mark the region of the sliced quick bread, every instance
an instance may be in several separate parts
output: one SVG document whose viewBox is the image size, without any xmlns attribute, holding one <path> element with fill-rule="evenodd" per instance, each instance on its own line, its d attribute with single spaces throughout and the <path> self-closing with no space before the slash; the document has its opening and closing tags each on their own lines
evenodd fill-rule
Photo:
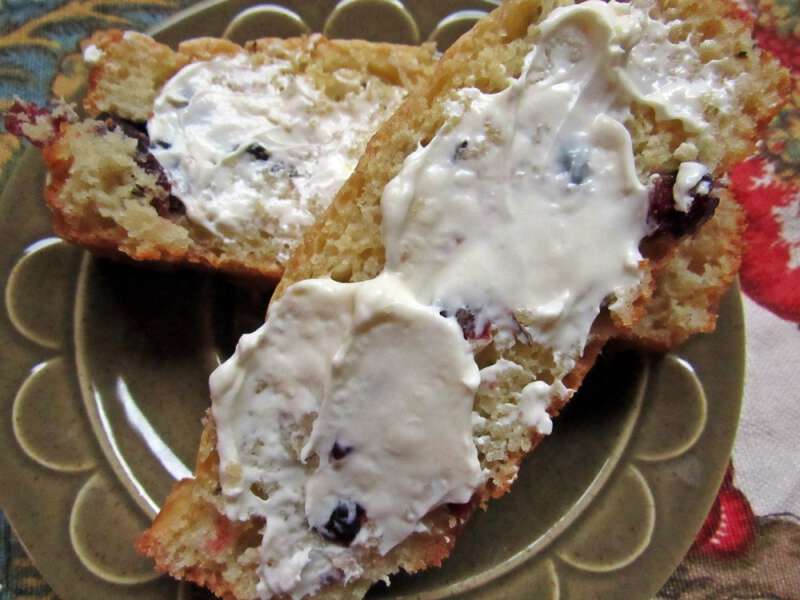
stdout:
<svg viewBox="0 0 800 600">
<path fill-rule="evenodd" d="M 570 360 L 554 342 L 561 330 L 548 328 L 547 311 L 517 311 L 485 317 L 482 306 L 466 305 L 457 310 L 436 294 L 432 306 L 460 326 L 474 353 L 482 378 L 474 398 L 472 436 L 483 479 L 468 502 L 435 506 L 419 523 L 418 530 L 385 552 L 346 529 L 357 524 L 363 531 L 371 526 L 371 509 L 335 510 L 328 524 L 342 534 L 335 549 L 324 527 L 306 525 L 320 532 L 297 557 L 300 566 L 283 562 L 270 553 L 285 538 L 265 539 L 271 523 L 256 512 L 248 519 L 229 518 L 239 497 L 268 502 L 286 489 L 258 487 L 259 473 L 247 459 L 261 450 L 256 445 L 241 450 L 243 465 L 230 462 L 231 428 L 221 431 L 214 415 L 226 415 L 226 393 L 219 394 L 221 376 L 211 376 L 217 391 L 199 448 L 196 478 L 179 483 L 138 546 L 163 572 L 201 584 L 225 599 L 296 597 L 361 598 L 372 584 L 400 570 L 412 572 L 441 564 L 473 510 L 508 491 L 524 458 L 549 431 L 549 423 L 580 384 L 608 339 L 630 338 L 665 347 L 692 332 L 713 327 L 713 307 L 736 272 L 742 218 L 720 181 L 728 167 L 753 151 L 758 126 L 774 114 L 788 85 L 787 74 L 755 49 L 747 28 L 730 14 L 731 6 L 722 0 L 639 0 L 611 6 L 623 16 L 610 27 L 579 27 L 593 20 L 577 20 L 557 58 L 583 64 L 582 36 L 636 34 L 624 17 L 628 7 L 666 37 L 654 36 L 665 49 L 681 46 L 680 59 L 690 56 L 693 64 L 668 56 L 654 71 L 663 77 L 712 72 L 718 83 L 687 103 L 694 113 L 669 114 L 673 104 L 652 102 L 657 85 L 646 99 L 630 99 L 630 112 L 622 121 L 631 141 L 634 169 L 650 203 L 644 209 L 637 284 L 598 299 L 594 320 L 580 352 Z M 524 71 L 534 84 L 540 71 L 546 80 L 548 50 L 535 54 L 538 42 L 557 29 L 565 12 L 554 13 L 557 3 L 540 0 L 508 0 L 449 49 L 425 88 L 410 96 L 370 141 L 363 158 L 326 213 L 308 232 L 287 266 L 262 332 L 246 338 L 228 365 L 241 366 L 268 334 L 286 305 L 317 284 L 355 286 L 400 272 L 400 279 L 414 280 L 420 271 L 403 272 L 403 264 L 429 242 L 425 235 L 397 246 L 397 231 L 445 203 L 442 197 L 404 213 L 390 197 L 401 198 L 417 160 L 466 121 L 473 107 L 505 92 Z M 327 400 L 301 423 L 280 425 L 286 450 L 310 478 L 331 460 L 348 460 L 349 448 L 331 449 L 331 459 L 306 452 Z M 455 145 L 446 171 L 451 185 L 470 180 L 470 174 L 451 171 L 458 160 L 480 160 L 503 136 L 488 118 L 485 132 Z M 582 149 L 568 147 L 555 162 L 576 187 L 584 184 L 598 164 L 581 162 Z M 511 181 L 515 164 L 538 158 L 511 156 L 502 166 Z M 310 575 L 304 566 L 324 564 L 328 551 L 340 561 Z M 253 395 L 270 404 L 269 382 L 255 384 Z M 609 237 L 588 251 L 603 255 L 618 243 Z M 456 234 L 442 256 L 468 243 Z M 620 126 L 603 120 L 610 139 L 620 135 Z M 586 255 L 570 255 L 568 268 L 593 259 Z M 543 386 L 546 411 L 530 394 Z M 291 576 L 281 581 L 269 577 L 284 565 Z M 589 2 L 585 9 L 606 15 L 606 5 Z M 477 283 L 491 293 L 494 273 Z M 557 324 L 564 309 L 545 306 Z M 415 281 L 414 293 L 422 297 L 427 281 Z M 278 425 L 256 420 L 266 432 Z M 283 339 L 284 330 L 272 330 L 272 339 Z M 611 199 L 599 196 L 598 212 Z M 491 206 L 491 192 L 479 206 Z M 560 202 L 561 197 L 532 200 Z M 224 445 L 226 465 L 219 465 Z M 452 223 L 462 223 L 456 210 Z M 531 275 L 517 270 L 520 280 Z M 436 224 L 448 226 L 444 216 Z"/>
</svg>

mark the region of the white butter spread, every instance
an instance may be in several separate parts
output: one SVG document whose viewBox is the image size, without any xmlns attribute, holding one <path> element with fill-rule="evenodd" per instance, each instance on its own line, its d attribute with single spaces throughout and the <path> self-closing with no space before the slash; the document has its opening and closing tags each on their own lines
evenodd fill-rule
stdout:
<svg viewBox="0 0 800 600">
<path fill-rule="evenodd" d="M 521 391 L 519 401 L 521 421 L 527 426 L 534 429 L 543 435 L 549 435 L 552 431 L 553 424 L 547 409 L 555 399 L 566 399 L 572 392 L 566 388 L 562 382 L 557 380 L 551 386 L 542 381 L 534 381 L 530 383 Z"/>
<path fill-rule="evenodd" d="M 102 60 L 104 53 L 99 47 L 93 44 L 89 44 L 83 51 L 83 58 L 84 62 L 90 65 L 96 64 Z"/>
<path fill-rule="evenodd" d="M 337 506 L 355 520 L 357 506 L 368 518 L 351 544 L 374 546 L 383 554 L 419 528 L 421 519 L 435 507 L 445 503 L 466 503 L 483 479 L 471 433 L 473 399 L 480 377 L 469 347 L 456 323 L 413 299 L 395 276 L 388 273 L 362 284 L 342 284 L 327 280 L 308 280 L 290 287 L 286 294 L 271 306 L 267 325 L 241 339 L 234 357 L 211 374 L 213 414 L 218 430 L 221 481 L 229 518 L 238 519 L 259 516 L 266 518 L 260 575 L 264 594 L 290 593 L 298 598 L 317 589 L 321 575 L 337 568 L 349 579 L 361 573 L 347 548 L 336 544 L 314 545 L 319 536 L 308 527 L 323 531 Z M 305 431 L 313 424 L 310 436 L 292 432 Z"/>
<path fill-rule="evenodd" d="M 703 181 L 704 177 L 710 174 L 709 169 L 700 163 L 687 161 L 680 164 L 673 190 L 673 197 L 677 210 L 684 212 L 688 212 L 693 202 L 692 192 L 699 195 L 707 195 L 711 190 L 711 183 L 707 180 Z"/>
<path fill-rule="evenodd" d="M 573 391 L 568 389 L 562 382 L 558 380 L 551 384 L 539 380 L 535 380 L 526 385 L 519 393 L 512 393 L 513 405 L 508 407 L 505 411 L 511 419 L 519 422 L 543 435 L 549 435 L 552 431 L 552 420 L 547 410 L 554 401 L 564 402 L 572 395 Z M 495 363 L 480 370 L 480 386 L 484 389 L 490 389 L 497 385 L 499 379 L 510 376 L 525 374 L 525 369 L 515 362 L 501 358 Z M 473 413 L 473 425 L 480 424 L 483 418 Z"/>
<path fill-rule="evenodd" d="M 404 93 L 400 86 L 388 86 L 370 78 L 364 87 L 343 68 L 338 74 L 343 86 L 353 88 L 339 101 L 332 100 L 305 74 L 295 74 L 289 61 L 277 59 L 258 65 L 245 53 L 231 57 L 219 57 L 185 66 L 165 84 L 154 103 L 154 112 L 147 125 L 153 153 L 164 168 L 176 195 L 185 205 L 188 218 L 224 240 L 233 241 L 241 231 L 267 234 L 276 242 L 278 262 L 285 262 L 304 230 L 328 204 L 355 167 L 371 134 L 399 103 Z"/>
<path fill-rule="evenodd" d="M 386 187 L 382 202 L 384 237 L 387 249 L 387 267 L 402 274 L 422 300 L 452 312 L 461 307 L 471 307 L 501 330 L 510 331 L 522 324 L 534 340 L 553 349 L 567 372 L 583 351 L 591 325 L 606 297 L 623 297 L 641 281 L 639 243 L 647 232 L 648 192 L 636 176 L 630 137 L 622 122 L 627 115 L 627 97 L 617 75 L 626 58 L 622 45 L 632 43 L 631 36 L 639 30 L 632 17 L 617 23 L 615 14 L 631 12 L 623 6 L 587 3 L 577 8 L 556 10 L 541 26 L 542 38 L 537 49 L 526 58 L 523 75 L 498 94 L 484 94 L 475 89 L 461 89 L 447 107 L 449 122 L 429 143 L 408 157 L 399 175 Z"/>
<path fill-rule="evenodd" d="M 703 109 L 710 103 L 727 104 L 726 88 L 707 94 L 702 90 L 716 81 L 687 44 L 669 42 L 665 26 L 648 17 L 649 3 L 618 4 L 592 1 L 555 10 L 541 23 L 538 43 L 525 59 L 522 74 L 496 95 L 469 88 L 456 91 L 445 104 L 445 122 L 427 145 L 410 154 L 383 193 L 381 206 L 387 268 L 375 280 L 341 285 L 326 279 L 295 283 L 270 308 L 266 325 L 241 341 L 234 356 L 211 376 L 225 510 L 229 518 L 265 517 L 258 591 L 262 598 L 275 594 L 300 598 L 333 581 L 348 581 L 361 575 L 358 558 L 366 547 L 385 553 L 413 532 L 425 530 L 424 515 L 446 502 L 465 502 L 488 475 L 481 472 L 475 437 L 485 436 L 487 421 L 473 406 L 476 389 L 486 394 L 501 381 L 527 382 L 502 407 L 502 419 L 545 435 L 552 430 L 549 408 L 572 395 L 561 380 L 583 353 L 593 322 L 604 304 L 623 302 L 636 295 L 642 276 L 641 240 L 647 235 L 648 190 L 637 178 L 630 135 L 624 126 L 632 101 L 645 102 L 695 128 L 703 126 Z M 536 380 L 522 366 L 504 358 L 479 372 L 472 356 L 489 342 L 500 350 L 514 341 L 542 343 L 554 352 L 558 375 L 553 382 Z M 681 58 L 681 64 L 655 66 L 665 80 L 649 80 L 641 71 L 650 51 Z M 689 194 L 698 169 L 685 163 L 679 178 Z"/>
<path fill-rule="evenodd" d="M 497 383 L 499 379 L 510 374 L 524 373 L 524 368 L 514 362 L 504 358 L 500 358 L 493 364 L 483 368 L 480 372 L 481 386 L 493 386 Z"/>
<path fill-rule="evenodd" d="M 732 112 L 733 84 L 717 67 L 719 60 L 701 61 L 695 48 L 685 39 L 678 42 L 669 41 L 675 29 L 671 24 L 644 17 L 643 10 L 635 10 L 630 13 L 617 10 L 617 28 L 630 30 L 634 44 L 627 53 L 626 63 L 619 73 L 621 81 L 636 99 L 650 105 L 660 115 L 667 118 L 680 120 L 688 130 L 705 130 L 707 123 L 704 117 L 706 109 L 728 113 Z M 638 2 L 643 6 L 648 6 L 647 2 Z"/>
<path fill-rule="evenodd" d="M 447 123 L 428 144 L 409 156 L 400 172 L 385 189 L 382 201 L 383 227 L 388 269 L 401 273 L 419 298 L 452 313 L 465 306 L 477 312 L 481 323 L 489 321 L 508 337 L 522 326 L 532 339 L 552 349 L 567 372 L 583 351 L 593 322 L 604 302 L 626 301 L 641 281 L 639 243 L 647 233 L 648 191 L 637 178 L 630 135 L 624 126 L 632 99 L 658 105 L 667 102 L 687 121 L 703 115 L 680 110 L 694 102 L 695 94 L 681 90 L 697 87 L 696 77 L 680 75 L 700 64 L 688 43 L 672 44 L 665 35 L 666 26 L 649 18 L 646 12 L 626 4 L 587 2 L 579 6 L 556 9 L 541 25 L 540 45 L 524 60 L 523 75 L 498 94 L 484 94 L 474 88 L 460 89 L 446 105 Z M 669 94 L 642 80 L 640 46 L 681 47 Z"/>
</svg>

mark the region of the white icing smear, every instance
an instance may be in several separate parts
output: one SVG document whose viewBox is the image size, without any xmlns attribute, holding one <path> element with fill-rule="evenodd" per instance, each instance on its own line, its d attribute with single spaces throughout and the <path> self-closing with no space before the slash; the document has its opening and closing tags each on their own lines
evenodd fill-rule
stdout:
<svg viewBox="0 0 800 600">
<path fill-rule="evenodd" d="M 293 74 L 290 61 L 273 60 L 259 65 L 244 53 L 231 57 L 220 57 L 186 66 L 165 84 L 154 104 L 154 113 L 147 125 L 153 153 L 164 168 L 176 194 L 186 206 L 188 218 L 220 237 L 231 242 L 243 231 L 268 233 L 279 246 L 277 260 L 285 262 L 304 230 L 328 204 L 355 167 L 371 134 L 399 103 L 405 91 L 370 79 L 363 88 L 357 78 L 348 81 L 345 70 L 339 73 L 342 85 L 353 87 L 340 102 L 333 101 L 305 74 Z"/>
<path fill-rule="evenodd" d="M 221 480 L 229 518 L 266 517 L 260 571 L 263 595 L 289 593 L 298 598 L 317 589 L 321 575 L 339 570 L 348 578 L 360 574 L 351 550 L 333 542 L 324 542 L 317 531 L 329 536 L 339 528 L 354 534 L 350 547 L 374 546 L 383 554 L 419 528 L 423 517 L 441 503 L 466 503 L 483 479 L 471 433 L 472 403 L 480 378 L 469 347 L 456 323 L 414 300 L 392 274 L 387 273 L 362 284 L 341 284 L 328 280 L 308 280 L 293 286 L 271 306 L 267 324 L 254 333 L 243 337 L 234 356 L 215 371 L 211 378 L 214 419 L 217 425 Z M 341 522 L 329 522 L 338 509 Z M 309 437 L 299 433 L 314 424 Z"/>
<path fill-rule="evenodd" d="M 673 197 L 677 210 L 684 212 L 688 212 L 691 208 L 693 201 L 692 193 L 703 195 L 707 195 L 711 189 L 711 184 L 710 180 L 703 181 L 703 178 L 710 174 L 709 169 L 700 163 L 692 162 L 684 162 L 680 164 L 673 190 Z"/>
</svg>

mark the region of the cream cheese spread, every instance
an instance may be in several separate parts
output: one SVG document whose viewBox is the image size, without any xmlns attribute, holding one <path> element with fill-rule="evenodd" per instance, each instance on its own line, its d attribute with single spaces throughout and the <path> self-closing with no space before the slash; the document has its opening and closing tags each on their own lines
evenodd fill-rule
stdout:
<svg viewBox="0 0 800 600">
<path fill-rule="evenodd" d="M 706 176 L 710 175 L 708 168 L 701 164 L 696 162 L 687 161 L 680 164 L 673 190 L 673 197 L 677 210 L 684 212 L 688 212 L 693 202 L 692 191 L 701 195 L 707 195 L 711 189 L 711 183 L 709 179 L 703 180 Z"/>
<path fill-rule="evenodd" d="M 325 279 L 296 282 L 270 308 L 266 325 L 241 341 L 234 356 L 210 377 L 225 511 L 230 518 L 265 517 L 258 594 L 300 598 L 333 581 L 349 581 L 360 576 L 359 557 L 366 548 L 385 553 L 412 533 L 425 530 L 424 515 L 444 503 L 467 501 L 488 475 L 481 470 L 474 431 L 485 431 L 486 419 L 473 406 L 475 396 L 505 377 L 528 383 L 509 395 L 502 417 L 546 436 L 553 430 L 548 408 L 573 394 L 561 381 L 581 357 L 599 309 L 635 298 L 643 273 L 639 244 L 647 234 L 648 189 L 637 177 L 631 138 L 624 124 L 633 101 L 646 102 L 696 128 L 703 126 L 703 109 L 710 102 L 725 107 L 727 88 L 706 95 L 715 78 L 686 43 L 669 41 L 663 26 L 648 16 L 649 3 L 588 2 L 555 10 L 541 23 L 538 43 L 525 59 L 522 74 L 496 95 L 469 88 L 457 91 L 446 101 L 444 123 L 428 144 L 408 156 L 396 177 L 384 188 L 381 205 L 386 268 L 375 280 L 344 285 Z M 537 380 L 521 365 L 504 358 L 480 371 L 473 357 L 489 340 L 500 350 L 513 343 L 539 343 L 554 351 L 556 379 Z M 683 60 L 674 68 L 660 65 L 666 84 L 642 75 L 647 53 L 636 51 L 640 45 Z M 704 173 L 696 163 L 683 163 L 675 200 L 689 208 L 692 189 L 702 184 Z"/>
<path fill-rule="evenodd" d="M 564 402 L 573 394 L 573 390 L 569 390 L 561 381 L 557 380 L 551 384 L 538 380 L 534 380 L 523 387 L 519 393 L 512 393 L 513 404 L 509 404 L 505 411 L 511 420 L 518 421 L 528 428 L 536 431 L 542 435 L 549 435 L 552 431 L 552 420 L 547 410 L 554 401 Z M 480 371 L 481 388 L 493 388 L 497 383 L 499 378 L 511 375 L 525 375 L 525 369 L 520 365 L 507 359 L 501 358 L 496 362 Z M 479 421 L 483 418 L 474 413 L 472 418 Z"/>
<path fill-rule="evenodd" d="M 422 526 L 421 521 L 430 510 L 444 503 L 466 503 L 483 478 L 471 432 L 473 398 L 480 379 L 470 348 L 456 322 L 417 302 L 393 274 L 385 273 L 378 278 L 358 284 L 343 284 L 327 280 L 308 280 L 290 287 L 286 294 L 269 307 L 269 320 L 260 330 L 241 338 L 234 357 L 215 370 L 210 379 L 214 419 L 218 429 L 221 483 L 229 519 L 244 519 L 254 516 L 266 517 L 260 573 L 263 595 L 288 593 L 297 598 L 317 590 L 323 575 L 335 572 L 348 579 L 360 575 L 353 550 L 340 545 L 374 546 L 383 554 Z M 320 535 L 332 541 L 320 545 Z"/>
<path fill-rule="evenodd" d="M 147 124 L 154 155 L 163 166 L 176 194 L 185 205 L 188 218 L 226 241 L 234 241 L 243 230 L 271 236 L 277 246 L 277 261 L 285 262 L 304 230 L 328 204 L 353 170 L 369 138 L 381 121 L 398 105 L 405 92 L 398 86 L 386 86 L 372 79 L 363 87 L 343 69 L 338 73 L 343 85 L 353 88 L 339 101 L 332 100 L 305 74 L 296 74 L 290 61 L 274 59 L 259 65 L 246 53 L 187 65 L 167 82 L 155 100 L 153 114 Z"/>
<path fill-rule="evenodd" d="M 732 84 L 718 68 L 719 60 L 702 61 L 694 47 L 686 39 L 676 42 L 672 41 L 672 37 L 680 37 L 680 33 L 668 23 L 646 17 L 641 9 L 630 12 L 616 10 L 618 28 L 630 30 L 634 44 L 627 53 L 625 65 L 619 72 L 620 80 L 637 100 L 647 103 L 661 116 L 682 121 L 686 129 L 698 131 L 704 129 L 707 124 L 704 115 L 706 109 L 728 113 L 732 111 Z M 648 8 L 648 2 L 638 2 L 639 6 Z"/>
<path fill-rule="evenodd" d="M 637 178 L 630 135 L 624 125 L 633 98 L 658 105 L 668 102 L 680 117 L 694 99 L 695 78 L 675 75 L 669 95 L 640 80 L 639 46 L 682 47 L 677 71 L 690 70 L 700 59 L 688 60 L 689 44 L 672 44 L 661 29 L 667 27 L 649 18 L 646 11 L 625 4 L 590 2 L 554 10 L 540 26 L 541 36 L 536 49 L 526 57 L 522 75 L 499 94 L 485 94 L 474 88 L 460 89 L 446 105 L 447 122 L 432 140 L 409 156 L 398 175 L 387 185 L 382 199 L 383 229 L 388 269 L 400 273 L 418 298 L 451 313 L 468 306 L 482 323 L 490 323 L 510 340 L 522 328 L 534 341 L 551 348 L 566 373 L 583 352 L 592 325 L 603 304 L 626 301 L 641 279 L 639 243 L 647 234 L 648 189 Z M 682 169 L 682 182 L 691 183 L 698 171 L 689 164 Z"/>
<path fill-rule="evenodd" d="M 90 44 L 84 49 L 82 54 L 84 62 L 89 65 L 93 65 L 99 63 L 102 59 L 105 53 L 99 47 L 93 44 Z"/>
</svg>

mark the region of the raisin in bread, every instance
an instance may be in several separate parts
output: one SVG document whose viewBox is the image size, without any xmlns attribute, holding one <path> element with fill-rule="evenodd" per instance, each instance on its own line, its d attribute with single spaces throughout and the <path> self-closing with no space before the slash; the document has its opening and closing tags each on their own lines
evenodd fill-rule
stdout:
<svg viewBox="0 0 800 600">
<path fill-rule="evenodd" d="M 264 39 L 248 43 L 244 48 L 226 40 L 206 38 L 186 41 L 175 51 L 143 34 L 103 30 L 84 43 L 86 59 L 93 62 L 84 108 L 94 118 L 81 120 L 62 106 L 52 116 L 31 106 L 17 105 L 8 116 L 9 129 L 27 137 L 42 147 L 49 175 L 45 194 L 58 235 L 100 254 L 122 255 L 133 259 L 195 265 L 275 281 L 303 229 L 325 208 L 357 160 L 375 128 L 394 109 L 408 90 L 413 90 L 428 78 L 434 63 L 433 45 L 414 47 L 360 41 L 328 40 L 319 35 L 290 39 Z M 173 176 L 219 139 L 234 146 L 238 114 L 230 113 L 231 96 L 219 96 L 202 148 L 190 139 L 179 154 L 156 158 L 169 145 L 161 140 L 150 140 L 146 124 L 163 89 L 189 65 L 196 65 L 195 80 L 183 79 L 164 95 L 163 106 L 183 109 L 170 125 L 179 128 L 190 110 L 169 97 L 193 86 L 196 100 L 213 85 L 232 95 L 246 95 L 251 87 L 262 96 L 241 103 L 251 121 L 238 127 L 241 149 L 207 159 L 206 170 L 234 161 L 229 172 L 212 193 L 208 181 L 187 181 L 177 190 Z M 278 143 L 295 142 L 285 131 L 301 129 L 307 123 L 298 135 L 310 137 L 303 155 L 293 154 L 297 165 L 252 141 L 249 122 L 262 130 L 276 122 Z M 272 105 L 296 107 L 287 126 L 276 119 Z M 236 203 L 241 214 L 215 228 L 218 212 L 232 212 Z M 198 101 L 198 123 L 209 117 L 201 113 L 215 97 L 209 92 Z M 240 188 L 242 165 L 249 166 L 249 187 Z M 206 77 L 198 65 L 213 65 L 222 60 L 215 73 Z M 227 197 L 208 210 L 204 203 L 226 193 Z M 316 179 L 324 179 L 302 198 L 302 186 L 310 187 Z M 320 162 L 329 159 L 328 171 L 315 174 Z M 197 206 L 187 205 L 190 194 Z"/>
<path fill-rule="evenodd" d="M 633 142 L 635 167 L 641 182 L 650 182 L 652 233 L 640 244 L 646 271 L 636 292 L 606 305 L 592 325 L 591 334 L 581 356 L 566 374 L 560 373 L 551 347 L 520 336 L 509 346 L 489 342 L 475 359 L 481 367 L 505 359 L 522 367 L 499 374 L 491 385 L 479 387 L 473 409 L 481 415 L 473 431 L 481 467 L 490 475 L 467 505 L 438 507 L 425 517 L 425 531 L 413 534 L 383 556 L 372 548 L 358 555 L 361 576 L 348 581 L 333 579 L 322 582 L 317 598 L 360 598 L 374 582 L 398 571 L 414 572 L 441 564 L 473 510 L 506 493 L 517 475 L 521 460 L 543 439 L 541 433 L 507 417 L 520 400 L 520 390 L 532 381 L 560 381 L 576 390 L 608 339 L 624 338 L 662 347 L 685 338 L 690 332 L 714 328 L 714 307 L 737 270 L 742 223 L 740 214 L 724 186 L 694 188 L 692 209 L 678 214 L 671 200 L 662 207 L 663 198 L 673 198 L 674 174 L 685 160 L 705 164 L 718 182 L 730 166 L 754 149 L 758 126 L 774 115 L 788 86 L 787 74 L 755 49 L 748 29 L 731 15 L 727 1 L 664 0 L 632 4 L 647 7 L 652 18 L 668 25 L 672 42 L 686 40 L 703 62 L 715 60 L 731 93 L 731 110 L 703 110 L 708 127 L 698 132 L 655 110 L 650 104 L 633 102 L 625 125 Z M 431 141 L 448 118 L 447 101 L 458 89 L 474 87 L 487 94 L 507 89 L 510 76 L 518 76 L 540 33 L 538 25 L 559 3 L 545 0 L 508 0 L 461 38 L 445 55 L 424 90 L 409 97 L 371 140 L 361 161 L 322 218 L 309 230 L 288 265 L 273 299 L 280 299 L 294 283 L 325 276 L 341 282 L 359 282 L 378 277 L 387 262 L 382 229 L 381 195 L 415 150 Z M 220 481 L 216 425 L 208 416 L 200 444 L 195 478 L 178 483 L 151 527 L 138 541 L 139 551 L 155 560 L 158 569 L 209 588 L 223 599 L 256 599 L 263 520 L 233 521 L 225 517 Z M 569 396 L 554 399 L 546 412 L 555 417 Z M 468 317 L 461 324 L 468 338 Z"/>
</svg>

